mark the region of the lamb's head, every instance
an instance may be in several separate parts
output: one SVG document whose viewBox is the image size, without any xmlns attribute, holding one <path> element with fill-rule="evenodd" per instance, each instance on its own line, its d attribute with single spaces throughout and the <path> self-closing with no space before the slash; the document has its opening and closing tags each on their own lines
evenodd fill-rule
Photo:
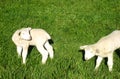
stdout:
<svg viewBox="0 0 120 79">
<path fill-rule="evenodd" d="M 20 34 L 19 34 L 21 38 L 21 39 L 25 40 L 29 40 L 28 41 L 32 39 L 31 34 L 30 36 L 30 32 L 31 28 L 29 27 L 27 28 L 23 28 L 20 30 Z"/>
<path fill-rule="evenodd" d="M 85 46 L 80 46 L 80 49 L 85 51 L 85 56 L 84 54 L 85 58 L 84 56 L 85 60 L 89 60 L 90 59 L 94 56 L 95 56 L 95 51 L 93 49 L 92 45 L 83 45 Z"/>
</svg>

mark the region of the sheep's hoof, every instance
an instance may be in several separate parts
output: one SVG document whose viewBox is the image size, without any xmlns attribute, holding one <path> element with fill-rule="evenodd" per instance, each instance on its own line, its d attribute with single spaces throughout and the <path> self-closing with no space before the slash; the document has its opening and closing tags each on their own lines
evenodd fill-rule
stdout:
<svg viewBox="0 0 120 79">
<path fill-rule="evenodd" d="M 44 63 L 42 62 L 43 65 L 47 63 L 44 62 Z"/>
<path fill-rule="evenodd" d="M 25 65 L 27 63 L 21 63 Z"/>
<path fill-rule="evenodd" d="M 26 65 L 26 63 L 21 63 L 24 65 Z"/>
<path fill-rule="evenodd" d="M 112 72 L 112 69 L 109 69 L 109 72 Z"/>
<path fill-rule="evenodd" d="M 43 63 L 42 61 L 42 64 L 46 64 L 45 60 Z"/>
<path fill-rule="evenodd" d="M 22 60 L 22 64 L 25 65 L 26 65 L 26 62 L 23 62 Z"/>
<path fill-rule="evenodd" d="M 51 61 L 53 58 L 54 57 L 50 57 Z"/>
<path fill-rule="evenodd" d="M 23 61 L 23 64 L 26 64 L 26 61 Z"/>
<path fill-rule="evenodd" d="M 97 72 L 98 70 L 98 68 L 95 68 L 94 71 Z"/>
</svg>

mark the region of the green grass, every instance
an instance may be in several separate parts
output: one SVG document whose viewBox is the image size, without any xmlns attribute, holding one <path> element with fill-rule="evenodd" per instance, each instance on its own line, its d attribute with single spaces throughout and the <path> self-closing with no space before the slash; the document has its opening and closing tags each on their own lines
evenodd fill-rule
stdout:
<svg viewBox="0 0 120 79">
<path fill-rule="evenodd" d="M 95 57 L 88 61 L 84 61 L 83 58 L 83 53 L 79 51 L 79 46 L 87 44 L 91 44 L 94 43 L 102 37 L 110 33 L 114 30 L 116 29 L 120 29 L 120 0 L 0 0 L 0 79 L 119 79 L 120 75 L 120 58 L 115 52 L 114 55 L 114 63 L 113 70 L 110 74 L 107 67 L 105 59 L 100 66 L 99 70 L 96 72 L 94 71 L 95 61 Z M 14 44 L 11 39 L 12 34 L 18 29 L 23 27 L 42 28 L 46 30 L 51 36 L 54 42 L 53 46 L 55 51 L 54 58 L 53 60 L 48 59 L 47 63 L 44 65 L 41 64 L 41 56 L 35 47 L 32 50 L 29 54 L 27 58 L 27 62 L 25 66 L 22 63 L 22 58 L 18 58 L 17 55 L 16 48 Z"/>
</svg>

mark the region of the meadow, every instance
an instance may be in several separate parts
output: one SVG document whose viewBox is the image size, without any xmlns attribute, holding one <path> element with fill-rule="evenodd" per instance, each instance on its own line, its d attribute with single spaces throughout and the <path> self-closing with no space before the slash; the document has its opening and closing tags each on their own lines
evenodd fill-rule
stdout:
<svg viewBox="0 0 120 79">
<path fill-rule="evenodd" d="M 120 77 L 120 50 L 115 51 L 114 56 L 114 62 L 113 71 L 109 73 L 106 62 L 107 64 L 107 59 L 104 59 L 101 64 L 98 70 L 99 71 L 94 71 L 96 57 L 95 57 L 88 61 L 84 61 L 84 52 L 80 51 L 79 48 L 82 45 L 91 44 L 97 42 L 101 37 L 106 35 L 117 29 L 120 29 L 120 0 L 0 0 L 0 79 L 119 79 Z M 54 48 L 54 57 L 52 61 L 49 57 L 47 63 L 43 65 L 41 62 L 41 55 L 34 46 L 27 56 L 27 61 L 25 65 L 22 64 L 22 58 L 18 58 L 15 45 L 14 44 L 11 39 L 13 33 L 18 29 L 22 28 L 24 27 L 41 28 L 47 31 L 51 36 L 54 42 L 52 45 Z"/>
</svg>

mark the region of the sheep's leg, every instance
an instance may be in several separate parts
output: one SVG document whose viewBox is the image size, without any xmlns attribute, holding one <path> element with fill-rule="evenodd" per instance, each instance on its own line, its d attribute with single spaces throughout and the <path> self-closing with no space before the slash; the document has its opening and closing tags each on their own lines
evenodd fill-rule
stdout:
<svg viewBox="0 0 120 79">
<path fill-rule="evenodd" d="M 48 56 L 48 53 L 43 46 L 39 46 L 38 44 L 37 48 L 38 50 L 42 55 L 42 64 L 45 64 L 47 60 Z"/>
<path fill-rule="evenodd" d="M 49 54 L 51 59 L 53 58 L 53 53 L 54 55 L 53 48 L 49 43 L 48 40 L 45 44 L 45 47 Z"/>
<path fill-rule="evenodd" d="M 103 58 L 99 56 L 98 57 L 96 61 L 95 71 L 96 70 L 97 70 L 101 63 Z"/>
<path fill-rule="evenodd" d="M 110 72 L 111 70 L 112 72 L 113 62 L 113 54 L 112 54 L 108 56 L 108 60 L 107 64 Z"/>
<path fill-rule="evenodd" d="M 21 46 L 17 46 L 17 49 L 18 57 L 20 57 L 23 49 Z"/>
<path fill-rule="evenodd" d="M 26 62 L 26 59 L 28 51 L 28 46 L 27 46 L 23 47 L 22 57 L 23 59 L 23 64 L 27 63 Z"/>
</svg>

